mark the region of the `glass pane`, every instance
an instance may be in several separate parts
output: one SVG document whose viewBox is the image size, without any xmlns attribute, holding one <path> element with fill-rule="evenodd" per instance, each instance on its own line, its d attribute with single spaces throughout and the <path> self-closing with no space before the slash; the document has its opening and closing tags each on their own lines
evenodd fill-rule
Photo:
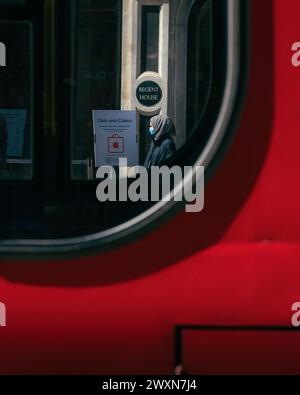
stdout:
<svg viewBox="0 0 300 395">
<path fill-rule="evenodd" d="M 24 5 L 26 0 L 0 0 L 0 5 Z"/>
<path fill-rule="evenodd" d="M 31 24 L 26 22 L 0 22 L 0 34 L 1 40 L 6 44 L 6 67 L 0 67 L 0 180 L 27 180 L 32 178 L 33 162 L 32 154 L 33 116 L 32 83 L 32 37 Z"/>
<path fill-rule="evenodd" d="M 212 22 L 212 1 L 209 0 L 204 3 L 198 0 L 195 5 L 191 13 L 189 22 L 188 43 L 188 49 L 187 88 L 187 137 L 189 137 L 198 127 L 207 108 L 209 98 L 212 86 L 213 58 Z"/>
<path fill-rule="evenodd" d="M 80 0 L 73 2 L 74 12 L 72 39 L 73 46 L 72 75 L 73 92 L 72 103 L 72 179 L 88 179 L 93 176 L 95 169 L 87 165 L 94 156 L 92 114 L 92 110 L 101 109 L 109 109 L 114 110 L 120 108 L 120 89 L 121 35 L 121 0 Z"/>
<path fill-rule="evenodd" d="M 7 46 L 7 67 L 0 67 L 0 98 L 2 163 L 0 177 L 2 181 L 0 212 L 0 239 L 20 238 L 24 239 L 55 238 L 81 236 L 109 229 L 136 217 L 154 204 L 149 196 L 149 202 L 97 201 L 96 190 L 99 180 L 95 179 L 93 128 L 92 110 L 119 110 L 121 93 L 122 5 L 127 5 L 127 0 L 46 0 L 42 1 L 26 0 L 24 7 L 1 7 L 0 38 Z M 168 114 L 174 120 L 177 131 L 182 134 L 183 149 L 174 156 L 174 164 L 188 165 L 205 145 L 218 112 L 216 104 L 220 106 L 223 93 L 223 76 L 226 72 L 226 7 L 226 1 L 196 0 L 188 18 L 189 6 L 185 16 L 186 26 L 177 23 L 178 2 L 169 2 L 169 74 L 166 99 Z M 136 37 L 126 50 L 131 51 L 138 44 L 140 50 L 131 52 L 135 65 L 141 66 L 142 56 L 145 70 L 158 70 L 159 26 L 160 7 L 143 5 L 145 9 L 137 23 L 144 25 L 137 42 Z M 149 131 L 149 116 L 140 114 L 138 125 L 140 156 L 140 163 L 143 163 L 152 141 Z M 5 182 L 5 180 L 27 180 L 33 177 L 33 159 L 35 166 L 35 183 Z M 133 94 L 132 83 L 123 93 Z M 187 132 L 184 110 L 187 101 Z M 175 81 L 177 69 L 181 85 Z M 175 37 L 178 41 L 180 52 L 176 50 Z M 21 18 L 19 22 L 12 22 L 12 18 Z M 33 115 L 36 125 L 33 132 Z M 35 106 L 33 114 L 33 95 Z M 30 20 L 33 26 L 25 21 Z M 35 149 L 33 158 L 33 142 Z M 94 180 L 90 182 L 76 182 Z"/>
<path fill-rule="evenodd" d="M 159 41 L 159 30 L 160 8 L 159 6 L 143 6 L 142 9 L 142 55 L 141 72 L 150 71 L 158 72 L 158 63 Z"/>
</svg>

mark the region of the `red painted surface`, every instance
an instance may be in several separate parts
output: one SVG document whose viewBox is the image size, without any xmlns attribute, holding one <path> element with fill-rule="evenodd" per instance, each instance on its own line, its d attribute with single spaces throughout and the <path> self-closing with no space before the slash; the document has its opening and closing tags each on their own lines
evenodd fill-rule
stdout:
<svg viewBox="0 0 300 395">
<path fill-rule="evenodd" d="M 299 331 L 256 331 L 244 330 L 233 331 L 227 330 L 219 331 L 190 331 L 186 330 L 183 335 L 183 344 L 184 348 L 183 363 L 187 371 L 191 374 L 205 375 L 207 374 L 222 375 L 259 375 L 272 373 L 272 375 L 299 375 L 299 354 L 300 352 Z"/>
<path fill-rule="evenodd" d="M 146 237 L 121 249 L 91 258 L 51 263 L 25 262 L 0 262 L 0 300 L 7 305 L 7 328 L 0 328 L 0 373 L 146 373 L 171 373 L 173 361 L 173 328 L 176 323 L 215 324 L 290 325 L 292 303 L 300 300 L 300 189 L 299 185 L 300 147 L 299 113 L 300 107 L 300 70 L 291 65 L 291 47 L 293 42 L 300 41 L 300 25 L 298 19 L 300 4 L 298 0 L 252 0 L 251 45 L 251 57 L 249 91 L 239 130 L 226 158 L 206 190 L 206 208 L 201 214 L 182 214 Z"/>
</svg>

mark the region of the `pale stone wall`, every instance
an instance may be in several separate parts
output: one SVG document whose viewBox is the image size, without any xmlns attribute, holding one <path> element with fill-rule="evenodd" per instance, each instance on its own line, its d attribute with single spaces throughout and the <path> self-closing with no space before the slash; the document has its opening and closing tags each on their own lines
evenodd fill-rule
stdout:
<svg viewBox="0 0 300 395">
<path fill-rule="evenodd" d="M 121 108 L 125 110 L 134 109 L 135 105 L 134 95 L 135 91 L 135 82 L 140 74 L 141 24 L 141 7 L 144 5 L 161 5 L 160 22 L 159 47 L 159 74 L 162 80 L 164 93 L 168 98 L 162 102 L 161 114 L 169 115 L 174 121 L 177 129 L 176 143 L 178 148 L 184 144 L 186 137 L 186 85 L 187 31 L 187 23 L 189 12 L 195 0 L 123 0 L 123 7 L 122 59 L 122 77 Z"/>
</svg>

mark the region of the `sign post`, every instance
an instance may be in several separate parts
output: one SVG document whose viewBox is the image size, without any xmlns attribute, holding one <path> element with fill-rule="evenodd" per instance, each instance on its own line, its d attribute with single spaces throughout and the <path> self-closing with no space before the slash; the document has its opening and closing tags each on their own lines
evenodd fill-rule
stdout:
<svg viewBox="0 0 300 395">
<path fill-rule="evenodd" d="M 155 115 L 160 112 L 162 106 L 166 99 L 166 95 L 164 91 L 163 84 L 162 80 L 158 73 L 152 72 L 145 72 L 136 80 L 135 87 L 135 98 L 136 106 L 139 112 L 144 115 L 149 116 Z"/>
<path fill-rule="evenodd" d="M 154 81 L 149 80 L 143 82 L 138 85 L 136 92 L 136 97 L 139 103 L 144 106 L 148 107 L 152 107 L 157 105 L 161 102 L 162 96 L 162 90 L 160 86 Z"/>
</svg>

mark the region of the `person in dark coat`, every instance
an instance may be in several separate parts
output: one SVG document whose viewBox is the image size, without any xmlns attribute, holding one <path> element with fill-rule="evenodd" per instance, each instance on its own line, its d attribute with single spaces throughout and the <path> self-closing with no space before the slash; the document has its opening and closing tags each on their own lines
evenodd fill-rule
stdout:
<svg viewBox="0 0 300 395">
<path fill-rule="evenodd" d="M 160 166 L 164 165 L 169 158 L 176 152 L 176 147 L 174 142 L 171 136 L 175 135 L 176 133 L 174 124 L 170 118 L 166 116 L 158 115 L 150 119 L 150 127 L 149 132 L 152 138 L 152 142 L 147 156 L 143 166 L 150 170 L 152 166 Z"/>
<path fill-rule="evenodd" d="M 6 160 L 7 142 L 7 138 L 8 136 L 6 122 L 3 116 L 0 113 L 0 168 L 6 166 Z"/>
</svg>

